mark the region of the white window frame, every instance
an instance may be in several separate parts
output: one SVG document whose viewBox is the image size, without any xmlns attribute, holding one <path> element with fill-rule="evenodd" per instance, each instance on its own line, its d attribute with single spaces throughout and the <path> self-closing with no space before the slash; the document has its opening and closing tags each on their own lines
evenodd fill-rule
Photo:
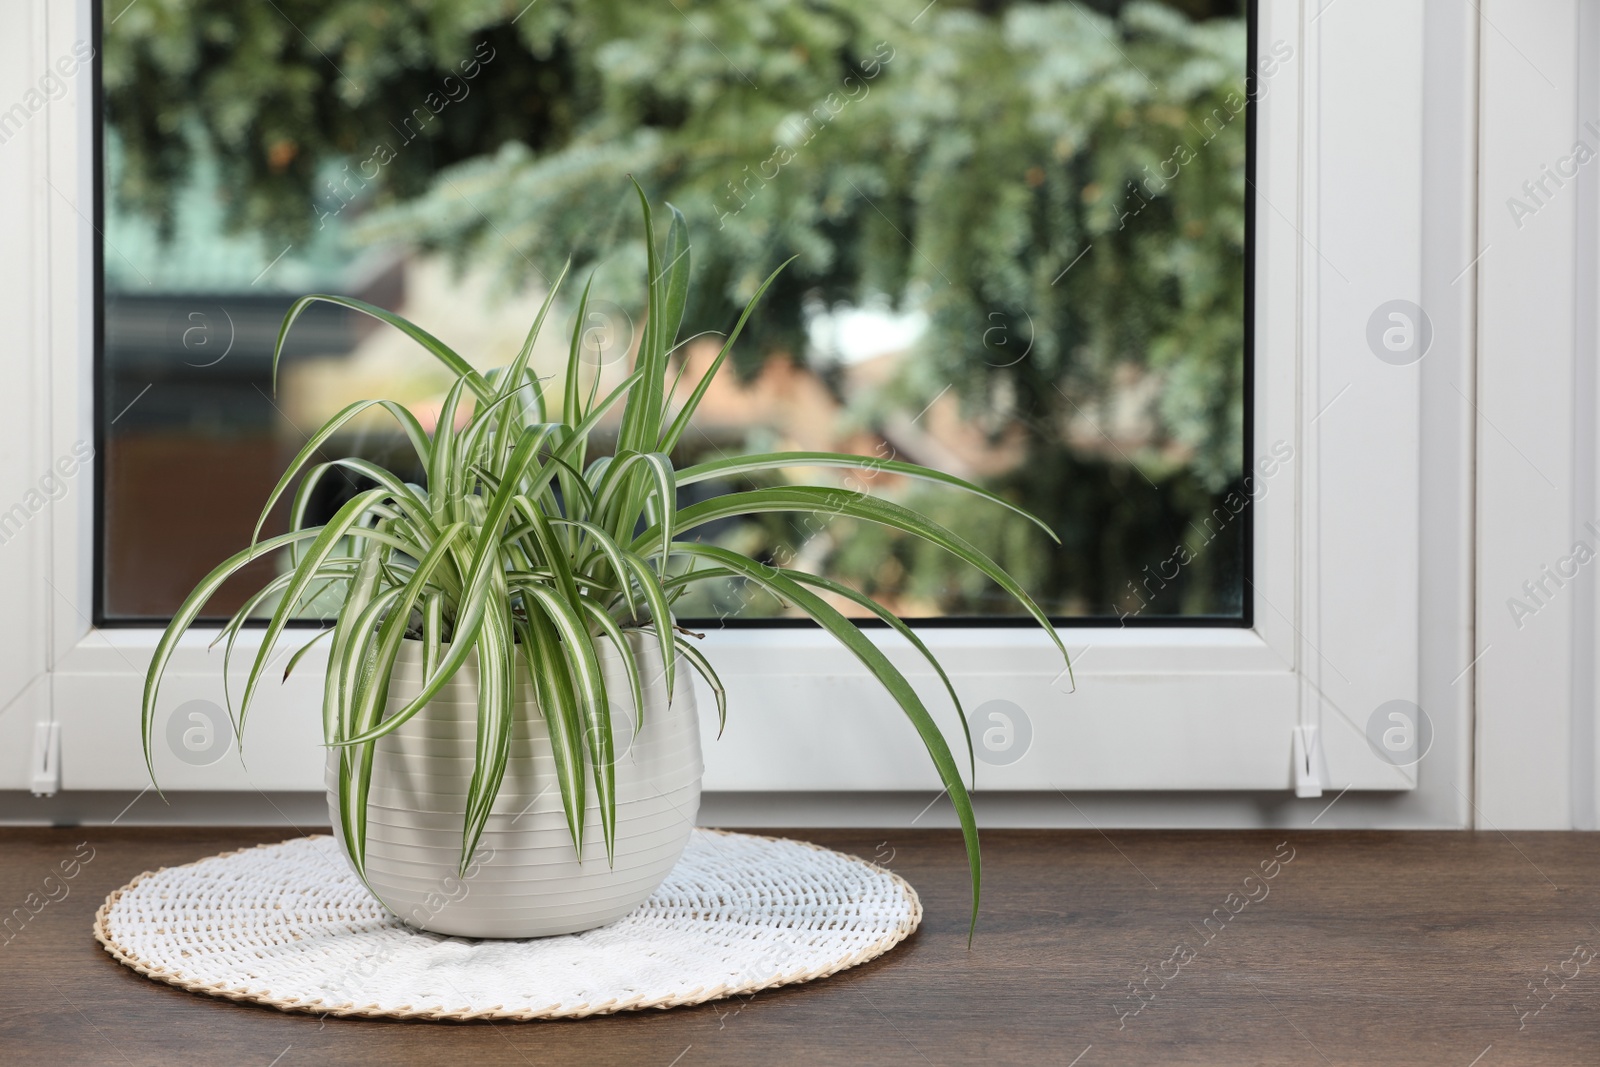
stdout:
<svg viewBox="0 0 1600 1067">
<path fill-rule="evenodd" d="M 1472 394 L 1470 363 L 1476 22 L 1415 0 L 1259 0 L 1258 53 L 1288 44 L 1257 111 L 1254 463 L 1285 442 L 1295 453 L 1245 515 L 1254 525 L 1253 628 L 1063 629 L 1078 666 L 1071 693 L 1044 636 L 1025 627 L 926 630 L 970 708 L 1001 698 L 1024 708 L 1034 733 L 1027 756 L 1007 766 L 977 765 L 980 791 L 1265 791 L 1272 794 L 1369 791 L 1404 825 L 1464 825 L 1468 801 L 1449 790 L 1467 782 L 1471 684 L 1450 681 L 1470 660 L 1471 423 L 1458 409 Z M 30 754 L 41 724 L 57 724 L 63 790 L 138 790 L 148 783 L 138 741 L 138 695 L 158 630 L 91 627 L 92 484 L 85 474 L 0 551 L 0 589 L 16 607 L 0 625 L 0 690 L 11 703 L 0 722 L 0 789 L 24 789 L 40 772 Z M 0 199 L 15 206 L 0 221 L 0 310 L 24 336 L 22 365 L 0 365 L 0 425 L 14 452 L 0 464 L 0 510 L 79 440 L 91 440 L 92 257 L 89 84 L 86 73 L 0 149 Z M 937 790 L 937 780 L 908 725 L 852 659 L 816 630 L 748 629 L 711 633 L 704 647 L 730 687 L 729 727 L 719 741 L 708 724 L 706 789 L 738 793 Z M 233 757 L 202 768 L 157 756 L 165 790 L 320 790 L 318 662 L 309 659 L 291 683 L 265 692 L 250 719 L 248 771 Z M 0 43 L 0 106 L 19 97 L 44 66 L 88 36 L 88 6 L 8 0 L 18 32 Z M 1424 702 L 1436 732 L 1424 775 L 1379 760 L 1364 739 L 1368 713 L 1391 698 Z M 1363 340 L 1372 309 L 1398 297 L 1429 307 L 1436 341 L 1423 362 L 1400 368 L 1377 360 Z M 219 660 L 202 631 L 187 637 L 163 684 L 164 709 L 193 698 L 220 699 Z M 933 681 L 898 639 L 870 630 L 915 679 Z M 960 743 L 953 713 L 936 712 L 954 746 Z"/>
<path fill-rule="evenodd" d="M 1483 431 L 1478 434 L 1479 537 L 1477 783 L 1483 823 L 1502 829 L 1600 829 L 1597 641 L 1600 637 L 1600 601 L 1593 562 L 1576 561 L 1575 543 L 1600 548 L 1590 522 L 1600 527 L 1600 439 L 1595 431 L 1600 385 L 1600 163 L 1575 161 L 1575 142 L 1600 150 L 1600 10 L 1574 0 L 1527 5 L 1485 0 L 1483 45 L 1482 68 L 1482 162 L 1479 373 Z"/>
</svg>

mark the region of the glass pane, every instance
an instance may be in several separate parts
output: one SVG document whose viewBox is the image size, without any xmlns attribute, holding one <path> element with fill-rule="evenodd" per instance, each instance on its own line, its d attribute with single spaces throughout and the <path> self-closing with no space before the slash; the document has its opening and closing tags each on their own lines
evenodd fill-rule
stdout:
<svg viewBox="0 0 1600 1067">
<path fill-rule="evenodd" d="M 342 292 L 401 312 L 484 368 L 507 362 L 568 255 L 577 268 L 535 356 L 543 374 L 561 367 L 580 285 L 592 270 L 597 303 L 582 327 L 584 357 L 603 384 L 623 377 L 641 324 L 643 253 L 629 174 L 689 217 L 695 278 L 681 358 L 691 383 L 762 278 L 790 256 L 676 460 L 786 449 L 835 450 L 922 463 L 978 482 L 1041 516 L 1061 543 L 1009 512 L 924 483 L 807 469 L 772 474 L 879 493 L 926 512 L 996 558 L 1063 621 L 1245 621 L 1249 503 L 1269 482 L 1244 476 L 1248 24 L 1240 1 L 806 4 L 735 0 L 685 5 L 482 3 L 411 8 L 332 0 L 244 6 L 196 0 L 132 5 L 103 27 L 104 329 L 99 404 L 105 463 L 99 612 L 107 622 L 165 618 L 207 569 L 248 543 L 267 493 L 309 432 L 353 399 L 390 397 L 435 420 L 447 379 L 407 339 L 363 317 L 319 307 L 294 327 L 274 388 L 270 357 L 284 310 L 304 292 Z M 1001 592 L 931 547 L 839 519 L 772 516 L 700 531 L 754 555 L 819 570 L 868 593 L 908 619 L 1007 617 L 1019 610 Z M 389 423 L 354 421 L 323 451 L 388 461 L 410 480 Z M 685 617 L 751 619 L 783 615 L 782 604 L 732 586 L 680 608 Z M 359 477 L 331 474 L 309 495 L 309 513 L 324 516 L 360 487 Z M 212 603 L 225 615 L 279 565 L 266 560 Z M 697 498 L 749 485 L 699 484 Z M 284 506 L 264 526 L 286 528 Z"/>
</svg>

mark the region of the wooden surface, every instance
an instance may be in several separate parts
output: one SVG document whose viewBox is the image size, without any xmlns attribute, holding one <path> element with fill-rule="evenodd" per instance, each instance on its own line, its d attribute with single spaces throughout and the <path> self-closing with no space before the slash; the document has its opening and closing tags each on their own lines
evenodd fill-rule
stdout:
<svg viewBox="0 0 1600 1067">
<path fill-rule="evenodd" d="M 0 829 L 0 905 L 12 919 L 0 942 L 0 1064 L 451 1064 L 628 1065 L 634 1067 L 777 1064 L 1344 1064 L 1543 1065 L 1600 1063 L 1600 864 L 1600 834 L 1014 831 L 985 834 L 985 904 L 976 942 L 967 949 L 965 869 L 958 838 L 949 831 L 825 831 L 789 833 L 885 863 L 917 886 L 928 913 L 919 933 L 884 959 L 820 982 L 699 1007 L 557 1023 L 441 1024 L 320 1019 L 191 995 L 141 977 L 113 962 L 91 937 L 92 915 L 107 894 L 143 871 L 285 836 L 273 829 Z M 91 852 L 71 879 L 62 879 L 62 865 Z M 1140 1000 L 1128 993 L 1135 980 L 1148 990 Z"/>
</svg>

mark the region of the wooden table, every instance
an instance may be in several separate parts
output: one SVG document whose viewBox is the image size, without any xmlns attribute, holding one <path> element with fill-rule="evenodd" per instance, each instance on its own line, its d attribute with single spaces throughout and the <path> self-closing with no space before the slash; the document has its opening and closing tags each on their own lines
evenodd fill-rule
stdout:
<svg viewBox="0 0 1600 1067">
<path fill-rule="evenodd" d="M 85 828 L 0 830 L 0 907 L 24 909 L 0 937 L 0 1064 L 436 1064 L 487 1065 L 920 1064 L 1433 1064 L 1486 1067 L 1514 1064 L 1600 1064 L 1600 834 L 997 831 L 985 834 L 985 903 L 976 942 L 967 949 L 965 868 L 958 838 L 948 831 L 815 831 L 790 834 L 880 861 L 911 880 L 928 912 L 920 932 L 882 960 L 820 982 L 697 1007 L 558 1023 L 442 1024 L 321 1019 L 195 996 L 148 980 L 114 963 L 91 937 L 92 915 L 107 893 L 143 871 L 286 836 L 278 829 Z M 73 879 L 46 883 L 62 862 L 91 852 Z"/>
</svg>

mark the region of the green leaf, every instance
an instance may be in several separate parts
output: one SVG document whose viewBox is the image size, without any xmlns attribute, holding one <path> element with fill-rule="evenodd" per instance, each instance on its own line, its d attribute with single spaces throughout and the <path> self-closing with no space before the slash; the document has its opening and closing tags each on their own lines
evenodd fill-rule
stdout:
<svg viewBox="0 0 1600 1067">
<path fill-rule="evenodd" d="M 680 533 L 719 519 L 765 512 L 797 512 L 844 515 L 913 534 L 943 549 L 985 574 L 1022 606 L 1046 632 L 1066 660 L 1066 649 L 1050 620 L 1014 578 L 958 534 L 912 510 L 883 499 L 845 489 L 804 486 L 787 486 L 727 494 L 682 509 L 678 515 Z M 651 528 L 634 540 L 633 548 L 654 543 L 661 531 Z"/>
<path fill-rule="evenodd" d="M 826 467 L 890 473 L 930 481 L 962 490 L 999 505 L 1032 522 L 1059 543 L 1059 538 L 1044 520 L 1005 499 L 963 479 L 934 469 L 906 462 L 819 451 L 797 451 L 726 457 L 701 463 L 677 472 L 677 485 L 684 486 L 712 479 L 740 477 L 763 471 L 804 467 Z"/>
<path fill-rule="evenodd" d="M 212 597 L 227 579 L 249 564 L 285 546 L 317 536 L 318 531 L 291 531 L 252 545 L 230 557 L 206 575 L 178 608 L 155 648 L 146 676 L 141 703 L 141 728 L 145 759 L 152 783 L 156 783 L 151 742 L 156 704 L 161 679 L 179 641 Z"/>
<path fill-rule="evenodd" d="M 607 531 L 592 523 L 580 520 L 552 518 L 551 523 L 574 527 L 583 531 L 594 543 L 597 553 L 609 563 L 630 618 L 635 616 L 637 611 L 632 579 L 629 566 L 620 547 Z"/>
<path fill-rule="evenodd" d="M 665 371 L 664 356 L 673 348 L 684 317 L 690 281 L 691 247 L 685 217 L 679 209 L 669 203 L 667 207 L 671 215 L 665 255 L 663 303 L 660 309 L 663 324 L 658 343 L 663 347 L 663 375 Z"/>
<path fill-rule="evenodd" d="M 581 294 L 575 316 L 563 389 L 563 420 L 569 423 L 582 418 L 582 402 L 580 394 L 580 373 L 583 365 L 582 352 L 582 342 L 587 322 L 588 305 L 593 281 L 592 272 Z M 581 457 L 577 461 L 578 466 L 582 466 L 583 461 Z M 596 372 L 595 378 L 596 384 L 600 376 Z"/>
<path fill-rule="evenodd" d="M 314 647 L 321 639 L 331 636 L 334 631 L 333 627 L 329 627 L 320 631 L 292 654 L 285 668 L 282 679 L 285 683 L 300 662 Z"/>
<path fill-rule="evenodd" d="M 256 657 L 248 676 L 239 714 L 240 737 L 257 686 L 277 640 L 302 594 L 315 578 L 319 568 L 334 551 L 342 539 L 370 507 L 386 495 L 386 490 L 379 488 L 358 494 L 343 505 L 330 521 L 318 531 L 304 559 L 297 565 L 294 576 L 267 625 Z"/>
<path fill-rule="evenodd" d="M 292 461 L 268 498 L 252 533 L 252 543 L 259 541 L 260 533 L 271 511 L 298 473 L 332 436 L 355 416 L 374 407 L 378 407 L 392 415 L 404 430 L 415 453 L 426 469 L 431 453 L 431 444 L 420 423 L 408 409 L 391 401 L 383 400 L 364 400 L 349 404 L 314 433 Z"/>
<path fill-rule="evenodd" d="M 391 716 L 345 743 L 359 743 L 378 738 L 396 729 L 425 706 L 463 665 L 476 644 L 484 623 L 495 575 L 500 566 L 499 535 L 513 501 L 517 481 L 534 461 L 534 451 L 542 437 L 532 429 L 523 432 L 508 464 L 502 483 L 486 507 L 483 519 L 475 524 L 483 531 L 477 543 L 466 586 L 461 596 L 450 650 L 443 656 L 435 675 L 425 680 L 418 695 Z"/>
<path fill-rule="evenodd" d="M 388 611 L 401 592 L 398 587 L 379 592 L 356 618 L 350 639 L 337 662 L 330 661 L 329 681 L 336 685 L 335 734 L 329 744 L 337 744 L 340 738 L 354 728 L 359 706 L 370 698 L 379 708 L 386 704 L 394 662 L 380 662 L 375 645 L 374 627 L 378 618 Z M 375 754 L 374 742 L 338 748 L 340 817 L 347 851 L 359 876 L 365 881 L 366 829 L 372 765 Z"/>
<path fill-rule="evenodd" d="M 344 704 L 341 687 L 341 666 L 359 618 L 374 598 L 380 573 L 382 546 L 375 542 L 367 542 L 356 572 L 352 578 L 347 596 L 334 627 L 333 642 L 329 652 L 329 664 L 324 685 L 323 720 L 325 743 L 331 743 L 342 734 Z"/>
<path fill-rule="evenodd" d="M 573 675 L 587 722 L 585 734 L 600 812 L 608 862 L 614 861 L 616 807 L 614 746 L 605 680 L 587 626 L 573 605 L 545 586 L 524 584 L 518 588 L 529 601 L 541 609 L 559 635 L 563 649 L 574 666 Z"/>
<path fill-rule="evenodd" d="M 341 458 L 319 464 L 308 471 L 295 500 L 291 515 L 291 528 L 301 528 L 311 497 L 311 492 L 329 470 L 340 469 L 352 471 L 375 482 L 388 493 L 389 499 L 424 536 L 436 534 L 436 527 L 427 501 L 417 488 L 376 464 L 362 458 Z"/>
<path fill-rule="evenodd" d="M 595 497 L 594 509 L 602 522 L 607 524 L 618 538 L 624 537 L 636 527 L 639 505 L 634 501 L 647 499 L 647 491 L 637 490 L 627 476 L 637 465 L 647 466 L 653 478 L 659 518 L 655 523 L 661 532 L 660 563 L 662 571 L 666 570 L 667 548 L 670 544 L 676 507 L 676 482 L 671 460 L 664 453 L 642 453 L 630 451 L 618 454 L 607 468 Z"/>
<path fill-rule="evenodd" d="M 443 615 L 444 599 L 439 593 L 433 593 L 426 598 L 424 609 L 424 655 L 422 673 L 424 679 L 431 677 L 437 667 L 441 645 L 443 640 Z"/>
<path fill-rule="evenodd" d="M 975 929 L 979 903 L 981 875 L 978 835 L 970 798 L 945 739 L 913 687 L 880 649 L 850 620 L 785 572 L 716 546 L 679 542 L 675 550 L 707 559 L 766 588 L 789 601 L 826 630 L 862 662 L 899 705 L 920 736 L 950 796 L 962 827 L 971 873 L 972 909 L 968 940 Z"/>
<path fill-rule="evenodd" d="M 511 627 L 506 608 L 506 589 L 501 575 L 494 588 L 481 639 L 477 643 L 479 671 L 478 713 L 474 770 L 468 788 L 462 850 L 457 874 L 464 876 L 483 833 L 507 770 L 513 729 L 514 653 Z"/>
<path fill-rule="evenodd" d="M 727 709 L 725 688 L 707 658 L 685 638 L 680 636 L 674 640 L 679 653 L 685 657 L 712 689 L 718 712 L 719 724 L 718 738 L 720 738 L 726 726 Z"/>
<path fill-rule="evenodd" d="M 457 379 L 447 393 L 435 424 L 433 440 L 433 453 L 427 472 L 429 497 L 434 503 L 438 521 L 449 523 L 467 518 L 457 509 L 452 509 L 451 505 L 458 497 L 458 490 L 465 493 L 464 474 L 456 449 L 455 417 L 466 385 L 466 379 Z"/>
<path fill-rule="evenodd" d="M 417 342 L 460 379 L 464 380 L 479 398 L 486 401 L 492 399 L 494 391 L 486 380 L 466 361 L 433 335 L 393 312 L 357 299 L 329 294 L 313 294 L 298 299 L 289 309 L 281 326 L 273 354 L 272 367 L 273 390 L 276 394 L 278 366 L 289 329 L 307 307 L 318 302 L 325 302 L 357 311 L 391 325 Z"/>
<path fill-rule="evenodd" d="M 344 746 L 347 739 L 361 731 L 362 710 L 374 678 L 383 666 L 378 660 L 379 624 L 402 594 L 404 587 L 396 586 L 377 591 L 354 619 L 348 640 L 342 648 L 338 662 L 330 664 L 330 678 L 337 686 L 332 716 L 333 731 L 326 743 L 332 746 Z M 367 713 L 373 718 L 380 714 L 386 698 L 373 697 L 372 705 L 380 710 Z M 389 681 L 386 677 L 376 683 L 385 688 Z"/>
<path fill-rule="evenodd" d="M 505 399 L 525 386 L 524 379 L 535 343 L 548 313 L 571 266 L 570 257 L 550 287 L 546 297 L 538 312 L 522 346 L 500 383 L 499 399 Z"/>
<path fill-rule="evenodd" d="M 583 729 L 571 666 L 561 652 L 559 638 L 553 626 L 542 612 L 533 611 L 520 629 L 522 636 L 521 646 L 529 668 L 539 706 L 545 720 L 555 759 L 558 784 L 571 839 L 581 863 L 586 807 L 586 782 L 583 752 Z"/>
<path fill-rule="evenodd" d="M 664 670 L 669 702 L 675 690 L 676 672 L 675 643 L 672 638 L 674 624 L 665 590 L 659 577 L 653 572 L 645 561 L 631 552 L 624 552 L 624 559 L 639 582 L 641 591 L 651 612 L 651 620 L 657 634 Z"/>
<path fill-rule="evenodd" d="M 591 600 L 584 599 L 581 604 L 598 630 L 611 640 L 621 659 L 629 684 L 635 712 L 634 734 L 644 727 L 645 707 L 642 681 L 640 677 L 640 666 L 627 639 L 622 630 L 605 610 Z"/>
<path fill-rule="evenodd" d="M 223 683 L 225 703 L 237 733 L 240 725 L 239 717 L 235 715 L 231 698 L 231 659 L 237 638 L 245 624 L 265 601 L 288 586 L 294 577 L 294 572 L 278 575 L 246 600 L 213 641 L 212 648 L 220 640 L 226 639 L 223 658 Z M 342 580 L 346 580 L 349 575 L 337 573 L 343 568 L 333 565 L 347 563 L 346 559 L 330 560 L 319 572 L 323 574 L 334 573 L 312 597 L 312 601 L 330 586 Z M 353 565 L 358 561 L 348 560 Z"/>
<path fill-rule="evenodd" d="M 749 301 L 723 346 L 666 432 L 660 438 L 657 450 L 670 454 L 677 445 L 715 376 L 722 366 L 758 302 L 776 278 L 796 257 L 789 258 L 768 276 Z"/>
<path fill-rule="evenodd" d="M 513 390 L 489 403 L 476 407 L 463 434 L 459 435 L 455 456 L 450 461 L 459 468 L 473 468 L 481 471 L 487 461 L 491 474 L 502 457 L 504 438 L 500 431 L 502 427 L 513 434 L 523 428 L 542 428 L 551 439 L 557 437 L 567 428 L 559 424 L 552 424 L 540 419 L 528 427 L 521 427 L 509 416 L 515 409 L 513 403 L 524 390 Z M 529 385 L 538 386 L 537 379 L 529 377 Z M 535 390 L 535 397 L 541 395 L 540 390 Z M 488 457 L 483 454 L 487 448 Z"/>
<path fill-rule="evenodd" d="M 658 349 L 663 349 L 657 338 L 662 330 L 662 289 L 658 255 L 655 243 L 652 209 L 640 184 L 630 177 L 640 200 L 647 257 L 647 306 L 645 323 L 640 342 L 635 373 L 640 375 L 641 389 L 631 395 L 625 408 L 617 447 L 619 451 L 650 451 L 656 436 L 651 426 L 661 418 L 661 393 L 664 386 L 664 356 L 657 358 Z"/>
<path fill-rule="evenodd" d="M 910 626 L 870 597 L 848 586 L 824 577 L 797 570 L 787 570 L 786 574 L 795 580 L 825 590 L 865 608 L 912 644 L 936 672 L 943 684 L 954 706 L 961 724 L 969 756 L 969 772 L 975 787 L 975 753 L 968 720 L 952 681 L 934 654 Z"/>
<path fill-rule="evenodd" d="M 380 669 L 390 669 L 396 661 L 404 640 L 412 610 L 420 603 L 429 588 L 434 574 L 448 561 L 453 543 L 466 529 L 465 523 L 457 523 L 445 529 L 416 566 L 406 584 L 398 592 L 378 632 L 375 652 L 376 662 Z M 354 705 L 352 729 L 356 734 L 364 733 L 376 725 L 384 709 L 387 687 L 369 687 Z M 368 637 L 364 631 L 361 638 L 364 642 Z"/>
<path fill-rule="evenodd" d="M 549 521 L 540 509 L 533 508 L 526 511 L 530 526 L 542 560 L 554 576 L 554 583 L 568 605 L 577 605 L 580 600 L 580 595 L 564 545 L 555 533 Z"/>
</svg>

